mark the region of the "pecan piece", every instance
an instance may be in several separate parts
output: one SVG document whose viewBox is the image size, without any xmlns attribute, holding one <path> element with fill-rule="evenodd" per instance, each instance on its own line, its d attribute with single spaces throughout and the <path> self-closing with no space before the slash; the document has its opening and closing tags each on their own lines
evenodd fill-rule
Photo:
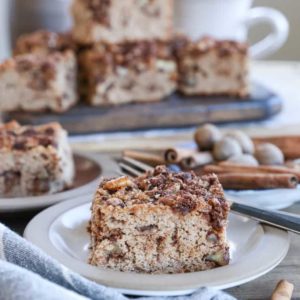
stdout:
<svg viewBox="0 0 300 300">
<path fill-rule="evenodd" d="M 110 181 L 105 182 L 103 188 L 110 191 L 116 191 L 120 189 L 125 188 L 132 185 L 132 183 L 130 179 L 126 176 L 125 176 L 118 178 L 110 180 Z"/>
</svg>

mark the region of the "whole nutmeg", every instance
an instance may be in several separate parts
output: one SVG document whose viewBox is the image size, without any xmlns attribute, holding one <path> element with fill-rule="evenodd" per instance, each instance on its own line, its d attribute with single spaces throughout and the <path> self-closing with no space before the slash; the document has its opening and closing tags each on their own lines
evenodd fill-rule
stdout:
<svg viewBox="0 0 300 300">
<path fill-rule="evenodd" d="M 236 164 L 252 166 L 258 166 L 259 164 L 255 157 L 253 155 L 247 154 L 242 154 L 240 155 L 236 155 L 231 157 L 226 161 L 224 163 L 232 164 Z"/>
<path fill-rule="evenodd" d="M 205 124 L 197 129 L 194 136 L 195 141 L 197 144 L 199 149 L 202 150 L 209 150 L 213 149 L 215 143 L 219 141 L 222 137 L 222 134 L 220 130 L 215 126 L 211 124 Z"/>
<path fill-rule="evenodd" d="M 213 155 L 215 159 L 221 161 L 226 160 L 233 156 L 241 155 L 242 153 L 242 149 L 239 143 L 234 139 L 230 137 L 225 137 L 222 139 L 214 145 L 213 151 Z"/>
<path fill-rule="evenodd" d="M 255 156 L 259 163 L 263 165 L 283 165 L 284 163 L 284 156 L 281 150 L 276 146 L 272 144 L 268 143 L 258 144 L 255 150 Z"/>
<path fill-rule="evenodd" d="M 254 154 L 255 149 L 254 144 L 252 140 L 248 135 L 243 132 L 239 130 L 234 130 L 229 132 L 225 135 L 234 138 L 240 145 L 242 149 L 243 153 L 250 154 Z"/>
<path fill-rule="evenodd" d="M 300 159 L 296 159 L 294 160 L 289 160 L 285 162 L 285 166 L 289 168 L 291 168 L 295 170 L 300 171 Z"/>
</svg>

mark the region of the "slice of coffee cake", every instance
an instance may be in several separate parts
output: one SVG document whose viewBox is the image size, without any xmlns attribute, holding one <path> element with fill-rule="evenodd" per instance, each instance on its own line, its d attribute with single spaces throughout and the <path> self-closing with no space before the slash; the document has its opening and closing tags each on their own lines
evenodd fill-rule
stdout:
<svg viewBox="0 0 300 300">
<path fill-rule="evenodd" d="M 56 193 L 72 186 L 74 177 L 74 164 L 71 149 L 68 143 L 66 130 L 65 132 L 58 123 L 52 123 L 39 126 L 21 126 L 16 122 L 11 122 L 0 126 L 0 197 L 11 197 L 26 196 Z"/>
<path fill-rule="evenodd" d="M 176 89 L 177 83 L 177 69 L 173 54 L 173 47 L 172 43 L 157 41 L 148 41 L 144 41 L 120 43 L 121 44 L 99 44 L 88 50 L 82 52 L 79 58 L 80 76 L 82 85 L 81 89 L 89 103 L 93 105 L 105 105 L 120 104 L 134 102 L 143 102 L 158 101 L 169 95 Z"/>
<path fill-rule="evenodd" d="M 179 78 L 179 90 L 186 95 L 222 95 L 229 96 L 244 97 L 249 94 L 248 57 L 248 49 L 246 44 L 226 40 L 220 41 L 207 37 L 195 42 L 188 43 L 186 47 L 182 48 L 178 56 Z"/>
<path fill-rule="evenodd" d="M 166 39 L 170 38 L 173 30 L 173 0 L 91 0 L 73 0 L 72 13 L 74 21 L 73 34 L 75 40 L 80 44 L 91 44 L 101 42 L 119 43 L 125 41 L 131 41 L 149 39 Z"/>
<path fill-rule="evenodd" d="M 229 205 L 225 199 L 222 187 L 215 175 L 199 177 L 192 172 L 184 173 L 171 173 L 166 167 L 160 166 L 140 177 L 133 179 L 124 177 L 103 181 L 96 193 L 92 206 L 92 216 L 89 229 L 91 236 L 91 245 L 90 264 L 101 267 L 105 267 L 123 271 L 129 271 L 149 273 L 174 273 L 191 272 L 209 269 L 229 264 L 229 248 L 226 238 L 226 230 Z"/>
<path fill-rule="evenodd" d="M 31 111 L 41 111 L 48 110 L 56 112 L 64 112 L 77 103 L 77 67 L 76 58 L 74 52 L 69 50 L 64 52 L 56 52 L 48 55 L 40 54 L 23 54 L 7 60 L 0 64 L 0 111 L 14 111 L 18 110 Z"/>
</svg>

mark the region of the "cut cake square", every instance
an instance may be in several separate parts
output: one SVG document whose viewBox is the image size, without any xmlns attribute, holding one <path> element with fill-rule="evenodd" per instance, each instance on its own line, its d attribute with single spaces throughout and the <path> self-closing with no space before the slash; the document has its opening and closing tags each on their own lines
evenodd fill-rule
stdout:
<svg viewBox="0 0 300 300">
<path fill-rule="evenodd" d="M 0 111 L 6 112 L 19 110 L 28 111 L 42 111 L 49 110 L 55 112 L 64 112 L 77 103 L 77 66 L 76 57 L 73 51 L 68 50 L 64 52 L 57 52 L 46 55 L 42 54 L 23 54 L 7 60 L 0 65 Z"/>
<path fill-rule="evenodd" d="M 72 186 L 74 177 L 74 164 L 71 149 L 67 137 L 67 132 L 57 123 L 53 123 L 37 126 L 21 126 L 15 121 L 0 126 L 0 197 L 17 197 L 48 194 L 54 194 Z"/>
<path fill-rule="evenodd" d="M 84 96 L 89 103 L 96 106 L 137 102 L 142 102 L 159 101 L 174 92 L 177 86 L 177 68 L 174 57 L 171 44 L 167 42 L 157 41 L 140 41 L 138 42 L 128 42 L 117 44 L 99 44 L 88 50 L 82 52 L 79 57 L 80 77 L 82 85 L 81 90 Z"/>
<path fill-rule="evenodd" d="M 189 42 L 187 46 L 182 48 L 178 55 L 179 83 L 179 90 L 186 95 L 223 95 L 243 98 L 249 94 L 250 86 L 249 82 L 248 69 L 249 60 L 248 55 L 248 48 L 246 44 L 233 41 L 220 41 L 207 37 L 195 42 Z"/>
<path fill-rule="evenodd" d="M 229 205 L 224 196 L 223 190 L 216 176 L 210 175 L 199 177 L 192 172 L 183 173 L 172 173 L 165 167 L 159 165 L 155 170 L 134 179 L 123 177 L 103 181 L 96 193 L 92 206 L 92 216 L 89 228 L 91 243 L 90 264 L 100 267 L 105 267 L 117 270 L 150 273 L 174 273 L 191 272 L 205 270 L 229 264 L 229 248 L 226 236 L 226 230 Z"/>
<path fill-rule="evenodd" d="M 81 44 L 92 44 L 100 42 L 118 43 L 125 41 L 132 41 L 148 39 L 166 39 L 170 38 L 173 30 L 173 0 L 91 0 L 73 0 L 72 13 L 74 21 L 73 35 L 75 40 Z"/>
</svg>

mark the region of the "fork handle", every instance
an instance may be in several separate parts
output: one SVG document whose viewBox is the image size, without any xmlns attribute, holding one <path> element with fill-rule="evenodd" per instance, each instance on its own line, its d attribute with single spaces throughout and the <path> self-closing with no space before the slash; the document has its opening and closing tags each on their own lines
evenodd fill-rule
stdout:
<svg viewBox="0 0 300 300">
<path fill-rule="evenodd" d="M 241 204 L 234 202 L 231 206 L 231 211 L 238 213 L 256 220 L 263 224 L 265 224 L 299 234 L 300 234 L 300 217 L 296 215 L 288 213 L 274 211 L 268 210 L 264 210 L 254 207 L 246 205 Z"/>
</svg>

